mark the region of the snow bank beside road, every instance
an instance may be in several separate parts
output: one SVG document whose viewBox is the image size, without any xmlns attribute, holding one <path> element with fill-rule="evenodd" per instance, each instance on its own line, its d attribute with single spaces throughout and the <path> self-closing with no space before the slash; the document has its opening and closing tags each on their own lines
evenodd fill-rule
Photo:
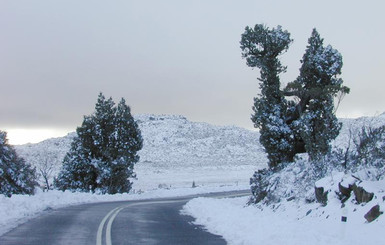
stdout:
<svg viewBox="0 0 385 245">
<path fill-rule="evenodd" d="M 198 198 L 192 200 L 185 205 L 182 214 L 194 216 L 196 224 L 204 226 L 209 232 L 223 236 L 230 245 L 253 245 L 257 244 L 272 245 L 280 244 L 289 245 L 305 245 L 309 244 L 316 245 L 344 244 L 349 245 L 376 245 L 384 243 L 385 219 L 384 214 L 370 224 L 365 221 L 364 214 L 376 203 L 380 204 L 382 211 L 385 206 L 385 201 L 381 199 L 376 199 L 364 205 L 355 205 L 349 199 L 346 203 L 346 208 L 341 208 L 341 203 L 337 198 L 331 196 L 326 208 L 317 203 L 307 203 L 300 201 L 282 202 L 272 206 L 244 206 L 247 201 L 247 197 L 228 199 Z M 341 216 L 347 216 L 347 223 L 341 222 Z"/>
<path fill-rule="evenodd" d="M 140 200 L 158 198 L 176 197 L 208 193 L 248 189 L 248 186 L 244 185 L 245 186 L 237 186 L 209 187 L 184 188 L 166 189 L 160 189 L 144 192 L 140 194 L 126 194 L 104 195 L 100 195 L 89 193 L 77 193 L 57 191 L 55 190 L 47 192 L 40 192 L 33 196 L 21 195 L 14 195 L 10 198 L 0 195 L 0 235 L 1 235 L 20 224 L 25 222 L 30 219 L 35 217 L 47 210 L 55 209 L 73 205 L 101 202 L 121 201 Z"/>
</svg>

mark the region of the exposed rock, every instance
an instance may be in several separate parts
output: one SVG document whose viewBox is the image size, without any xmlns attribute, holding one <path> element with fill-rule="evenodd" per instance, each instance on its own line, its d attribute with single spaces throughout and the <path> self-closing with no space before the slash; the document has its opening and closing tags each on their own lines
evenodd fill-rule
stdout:
<svg viewBox="0 0 385 245">
<path fill-rule="evenodd" d="M 345 187 L 340 183 L 338 184 L 339 190 L 339 196 L 342 202 L 344 202 L 350 198 L 352 190 L 353 190 L 353 188 L 350 184 L 349 187 Z"/>
<path fill-rule="evenodd" d="M 374 193 L 367 192 L 364 188 L 355 184 L 353 186 L 353 190 L 355 197 L 356 201 L 359 203 L 366 203 L 372 200 L 374 196 Z"/>
<path fill-rule="evenodd" d="M 294 196 L 293 196 L 288 198 L 285 200 L 289 202 L 296 199 L 295 198 Z"/>
<path fill-rule="evenodd" d="M 365 215 L 365 219 L 369 222 L 371 222 L 378 218 L 381 214 L 382 214 L 384 213 L 380 211 L 380 206 L 378 205 L 376 205 L 370 209 Z"/>
<path fill-rule="evenodd" d="M 322 187 L 315 187 L 315 194 L 317 202 L 321 203 L 322 205 L 326 206 L 328 198 L 327 199 L 328 191 L 324 191 L 324 188 Z"/>
<path fill-rule="evenodd" d="M 339 183 L 338 186 L 339 186 L 339 190 L 341 193 L 342 194 L 345 196 L 346 196 L 350 197 L 352 189 L 352 187 L 350 184 L 349 187 L 345 187 Z"/>
<path fill-rule="evenodd" d="M 342 203 L 343 203 L 349 199 L 353 190 L 353 187 L 357 181 L 359 181 L 361 180 L 353 175 L 346 175 L 342 178 L 341 182 L 338 183 L 338 187 L 339 189 L 338 193 L 336 193 L 339 197 Z"/>
</svg>

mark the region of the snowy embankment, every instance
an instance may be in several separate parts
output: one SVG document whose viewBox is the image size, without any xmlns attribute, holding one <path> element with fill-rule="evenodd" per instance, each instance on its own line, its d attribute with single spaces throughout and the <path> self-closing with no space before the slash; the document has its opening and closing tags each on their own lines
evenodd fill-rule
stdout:
<svg viewBox="0 0 385 245">
<path fill-rule="evenodd" d="M 80 193 L 64 192 L 55 190 L 47 192 L 39 192 L 32 196 L 24 195 L 14 195 L 10 198 L 0 195 L 0 235 L 1 235 L 20 224 L 24 223 L 28 220 L 40 215 L 49 210 L 75 205 L 90 203 L 105 202 L 138 200 L 173 197 L 177 197 L 200 194 L 248 189 L 247 185 L 240 185 L 236 186 L 208 187 L 199 186 L 195 188 L 158 189 L 141 193 L 120 194 L 110 195 L 101 195 L 89 193 Z"/>
<path fill-rule="evenodd" d="M 383 169 L 372 169 L 365 167 L 351 175 L 338 172 L 332 172 L 326 177 L 316 182 L 309 181 L 309 175 L 312 171 L 311 167 L 306 166 L 306 161 L 299 161 L 293 164 L 282 173 L 275 175 L 270 180 L 276 183 L 271 187 L 274 193 L 269 193 L 281 200 L 269 204 L 247 205 L 248 197 L 228 199 L 197 198 L 187 203 L 182 210 L 182 214 L 194 216 L 196 224 L 201 225 L 210 232 L 224 237 L 228 243 L 233 245 L 278 244 L 292 245 L 313 244 L 320 244 L 373 245 L 384 244 L 385 218 L 385 182 Z M 385 113 L 373 118 L 343 119 L 343 127 L 339 136 L 333 143 L 334 146 L 345 148 L 349 145 L 349 140 L 353 140 L 362 127 L 377 127 L 385 124 Z M 321 187 L 328 193 L 326 207 L 315 201 L 315 187 Z M 369 201 L 358 201 L 364 197 L 359 197 L 360 188 L 369 193 Z M 341 196 L 341 190 L 339 186 L 350 189 L 351 197 Z"/>
<path fill-rule="evenodd" d="M 236 245 L 272 244 L 299 245 L 305 244 L 320 245 L 330 244 L 367 245 L 376 245 L 384 243 L 383 233 L 385 229 L 385 219 L 382 215 L 371 223 L 367 222 L 364 216 L 373 206 L 379 205 L 381 211 L 385 211 L 385 180 L 379 181 L 365 181 L 359 184 L 375 194 L 372 201 L 362 204 L 357 204 L 353 196 L 345 202 L 343 209 L 340 200 L 336 194 L 338 190 L 338 183 L 344 179 L 344 173 L 336 173 L 331 177 L 325 178 L 318 182 L 329 191 L 327 206 L 323 206 L 317 202 L 308 203 L 303 199 L 289 201 L 285 200 L 273 205 L 254 205 L 246 206 L 248 199 L 247 197 L 228 199 L 196 198 L 184 205 L 183 214 L 192 216 L 196 219 L 195 223 L 203 226 L 210 232 L 224 237 L 229 244 Z M 342 222 L 342 216 L 347 217 L 347 222 Z"/>
</svg>

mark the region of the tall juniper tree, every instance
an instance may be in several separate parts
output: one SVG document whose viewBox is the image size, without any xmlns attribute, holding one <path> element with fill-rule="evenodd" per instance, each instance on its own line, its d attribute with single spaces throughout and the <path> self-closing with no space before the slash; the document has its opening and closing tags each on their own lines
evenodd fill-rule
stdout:
<svg viewBox="0 0 385 245">
<path fill-rule="evenodd" d="M 241 42 L 242 55 L 246 60 L 248 66 L 260 68 L 261 77 L 258 79 L 261 81 L 260 85 L 261 93 L 258 97 L 254 98 L 254 102 L 252 120 L 255 127 L 260 129 L 260 143 L 264 146 L 269 158 L 269 167 L 275 167 L 279 162 L 292 161 L 293 155 L 292 133 L 285 120 L 287 107 L 287 102 L 280 88 L 280 81 L 279 74 L 286 71 L 286 67 L 282 65 L 278 57 L 288 49 L 289 45 L 292 41 L 288 32 L 283 30 L 279 25 L 277 28 L 270 29 L 262 25 L 257 25 L 253 28 L 247 27 L 242 35 Z"/>
<path fill-rule="evenodd" d="M 77 136 L 72 143 L 72 147 L 64 159 L 62 169 L 58 177 L 55 182 L 57 187 L 63 190 L 67 189 L 85 191 L 93 191 L 97 190 L 103 193 L 119 193 L 128 192 L 131 188 L 132 183 L 128 179 L 135 176 L 133 170 L 134 165 L 139 159 L 137 153 L 142 147 L 143 142 L 140 130 L 137 124 L 131 115 L 129 106 L 126 105 L 124 98 L 116 107 L 111 98 L 107 99 L 100 93 L 95 108 L 95 113 L 90 116 L 86 116 L 81 126 L 77 128 Z"/>
<path fill-rule="evenodd" d="M 9 196 L 13 194 L 34 194 L 34 190 L 37 183 L 36 178 L 36 173 L 35 169 L 25 162 L 23 158 L 19 157 L 16 152 L 12 146 L 8 144 L 7 133 L 3 131 L 0 131 L 0 193 Z"/>
<path fill-rule="evenodd" d="M 255 127 L 260 129 L 260 140 L 268 155 L 270 169 L 282 162 L 292 161 L 297 153 L 307 152 L 312 160 L 317 159 L 330 150 L 330 143 L 338 134 L 341 127 L 335 115 L 334 98 L 338 95 L 349 93 L 349 88 L 342 86 L 343 81 L 340 77 L 342 65 L 342 55 L 330 46 L 323 47 L 323 40 L 314 28 L 301 63 L 300 74 L 294 82 L 289 83 L 285 89 L 281 90 L 279 74 L 285 71 L 286 67 L 282 66 L 278 56 L 287 50 L 291 42 L 290 35 L 287 31 L 283 31 L 280 26 L 270 29 L 262 25 L 257 25 L 253 28 L 246 27 L 241 39 L 242 56 L 246 59 L 248 66 L 260 68 L 260 85 L 261 93 L 254 101 L 252 120 Z M 298 100 L 285 99 L 295 96 Z"/>
</svg>

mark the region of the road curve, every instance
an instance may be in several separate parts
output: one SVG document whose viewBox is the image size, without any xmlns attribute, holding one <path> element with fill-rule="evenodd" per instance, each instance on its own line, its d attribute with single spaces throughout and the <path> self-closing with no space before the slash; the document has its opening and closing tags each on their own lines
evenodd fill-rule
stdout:
<svg viewBox="0 0 385 245">
<path fill-rule="evenodd" d="M 163 244 L 167 245 L 180 244 L 226 244 L 222 237 L 211 234 L 200 227 L 192 224 L 193 218 L 189 216 L 180 215 L 180 210 L 191 199 L 199 196 L 216 197 L 224 197 L 248 194 L 248 191 L 238 191 L 236 192 L 226 192 L 175 198 L 152 199 L 148 200 L 100 203 L 79 205 L 45 212 L 44 214 L 23 224 L 0 237 L 1 245 L 79 245 L 97 245 L 144 244 Z"/>
</svg>

